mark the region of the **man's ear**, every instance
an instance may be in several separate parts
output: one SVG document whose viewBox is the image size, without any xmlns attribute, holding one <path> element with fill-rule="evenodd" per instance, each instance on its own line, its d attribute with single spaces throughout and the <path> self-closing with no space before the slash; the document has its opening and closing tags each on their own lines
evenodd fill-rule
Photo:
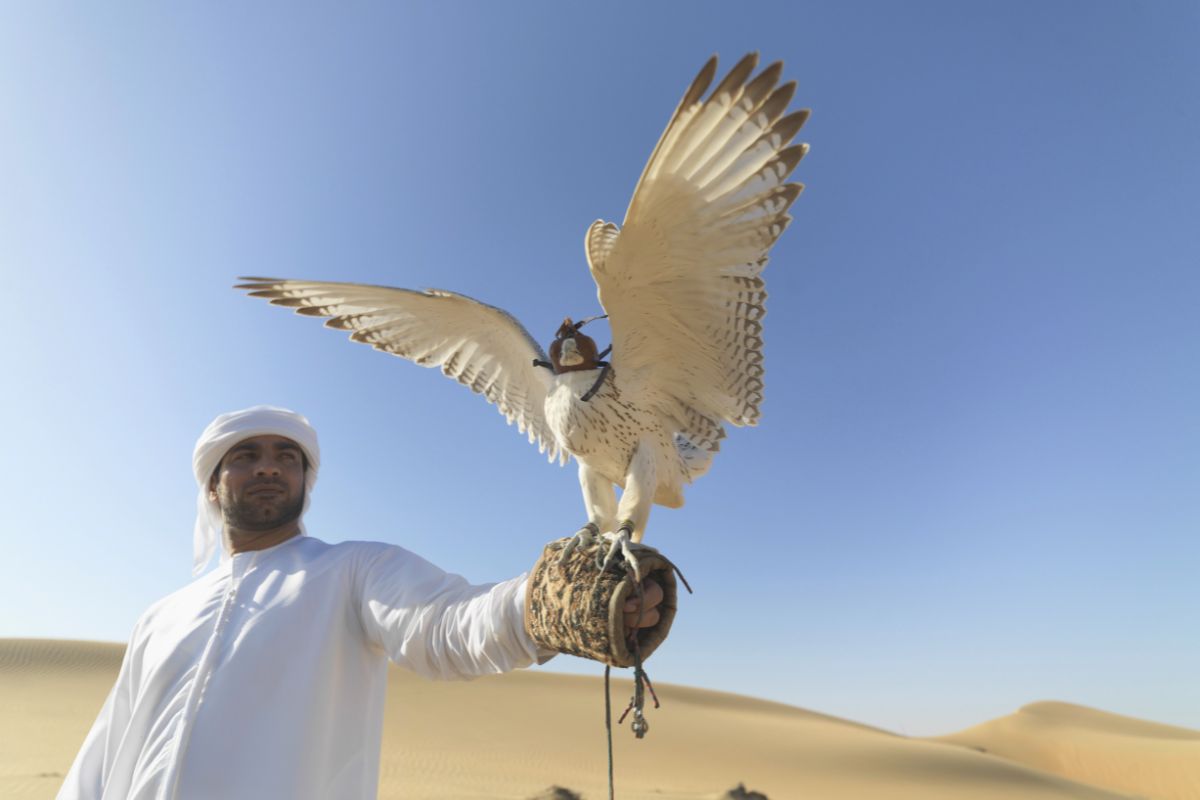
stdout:
<svg viewBox="0 0 1200 800">
<path fill-rule="evenodd" d="M 208 492 L 210 501 L 215 501 L 218 499 L 216 489 L 219 478 L 220 466 L 218 465 L 214 470 L 208 482 Z"/>
</svg>

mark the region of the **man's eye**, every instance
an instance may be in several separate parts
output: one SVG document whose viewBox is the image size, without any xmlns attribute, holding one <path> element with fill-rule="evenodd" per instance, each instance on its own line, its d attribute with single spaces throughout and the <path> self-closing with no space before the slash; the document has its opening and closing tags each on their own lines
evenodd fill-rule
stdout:
<svg viewBox="0 0 1200 800">
<path fill-rule="evenodd" d="M 280 459 L 289 462 L 294 462 L 298 459 L 295 454 L 289 451 L 281 454 Z"/>
</svg>

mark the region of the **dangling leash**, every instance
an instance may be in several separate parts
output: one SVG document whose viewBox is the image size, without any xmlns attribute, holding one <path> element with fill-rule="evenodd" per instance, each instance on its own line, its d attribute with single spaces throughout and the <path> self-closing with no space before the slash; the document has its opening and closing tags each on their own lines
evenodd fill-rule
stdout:
<svg viewBox="0 0 1200 800">
<path fill-rule="evenodd" d="M 575 536 L 549 542 L 528 576 L 525 603 L 525 631 L 539 648 L 596 660 L 605 664 L 604 694 L 610 800 L 615 799 L 615 768 L 612 735 L 611 667 L 633 667 L 633 695 L 618 720 L 618 726 L 632 715 L 631 729 L 637 738 L 643 738 L 650 728 L 644 712 L 647 693 L 656 709 L 662 706 L 644 664 L 668 636 L 677 608 L 677 585 L 682 584 L 690 594 L 692 589 L 677 566 L 655 548 L 641 545 L 638 554 L 629 561 L 619 555 L 610 563 L 602 555 L 606 548 L 594 538 L 579 547 Z M 636 598 L 643 614 L 647 606 L 641 576 L 652 576 L 663 589 L 659 618 L 653 626 L 635 627 L 624 624 L 624 603 Z"/>
<path fill-rule="evenodd" d="M 637 629 L 628 632 L 627 644 L 634 657 L 634 692 L 629 703 L 617 721 L 617 726 L 621 725 L 629 714 L 633 713 L 631 728 L 637 739 L 644 738 L 650 727 L 644 716 L 645 694 L 649 692 L 655 709 L 660 708 L 661 704 L 643 665 Z M 610 677 L 612 666 L 606 663 L 604 677 L 605 713 L 608 759 L 608 792 L 609 800 L 614 800 L 615 796 Z M 690 594 L 694 592 L 677 566 L 664 558 Z M 644 607 L 644 591 L 640 582 L 632 575 L 639 600 L 639 608 Z"/>
<path fill-rule="evenodd" d="M 632 730 L 638 739 L 643 739 L 650 727 L 644 716 L 645 693 L 648 688 L 656 709 L 660 707 L 660 703 L 643 666 L 636 631 L 630 631 L 629 642 L 635 657 L 634 676 L 634 693 L 628 705 L 617 721 L 618 726 L 622 724 L 631 711 L 633 712 Z M 610 681 L 611 665 L 605 664 L 605 717 L 608 758 L 608 792 L 609 800 L 614 800 L 615 795 L 611 697 Z"/>
</svg>

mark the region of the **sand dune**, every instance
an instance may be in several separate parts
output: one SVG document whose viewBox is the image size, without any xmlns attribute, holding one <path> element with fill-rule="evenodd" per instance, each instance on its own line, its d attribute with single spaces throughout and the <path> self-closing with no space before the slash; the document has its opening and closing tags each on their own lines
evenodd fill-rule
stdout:
<svg viewBox="0 0 1200 800">
<path fill-rule="evenodd" d="M 729 694 L 661 684 L 662 709 L 649 712 L 651 733 L 640 743 L 625 728 L 616 731 L 617 795 L 624 800 L 717 798 L 740 782 L 774 800 L 817 797 L 821 800 L 1010 800 L 1196 797 L 1200 734 L 1060 704 L 1037 704 L 1008 717 L 938 740 L 917 740 L 792 707 Z M 464 683 L 431 683 L 395 669 L 390 676 L 380 798 L 533 798 L 557 784 L 592 798 L 606 797 L 602 679 L 530 671 Z M 119 667 L 121 645 L 47 640 L 0 640 L 0 798 L 52 798 Z M 614 681 L 614 705 L 623 706 L 630 683 Z"/>
<path fill-rule="evenodd" d="M 1141 796 L 1169 800 L 1194 800 L 1200 797 L 1200 732 L 1141 720 L 1060 702 L 1042 702 L 1023 707 L 1017 713 L 935 740 L 975 748 L 993 755 L 1075 780 Z"/>
</svg>

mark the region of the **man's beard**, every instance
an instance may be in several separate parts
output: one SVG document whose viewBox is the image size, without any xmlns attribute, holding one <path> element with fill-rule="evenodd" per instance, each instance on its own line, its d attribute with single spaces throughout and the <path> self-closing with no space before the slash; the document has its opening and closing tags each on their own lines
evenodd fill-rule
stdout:
<svg viewBox="0 0 1200 800">
<path fill-rule="evenodd" d="M 223 494 L 219 499 L 224 522 L 227 527 L 245 531 L 257 531 L 268 530 L 288 524 L 299 518 L 304 510 L 305 487 L 301 486 L 300 493 L 294 498 L 280 500 L 281 504 L 270 503 L 262 504 L 247 495 L 238 500 Z"/>
</svg>

